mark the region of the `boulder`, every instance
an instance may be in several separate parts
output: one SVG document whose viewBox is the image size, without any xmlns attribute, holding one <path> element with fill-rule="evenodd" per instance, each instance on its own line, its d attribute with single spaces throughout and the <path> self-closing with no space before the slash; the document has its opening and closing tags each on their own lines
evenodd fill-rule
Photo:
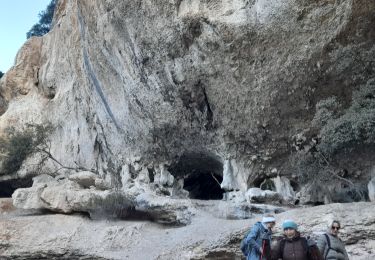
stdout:
<svg viewBox="0 0 375 260">
<path fill-rule="evenodd" d="M 15 207 L 25 209 L 44 209 L 45 205 L 43 201 L 41 200 L 40 196 L 43 191 L 47 186 L 47 184 L 38 184 L 30 188 L 23 188 L 15 190 L 15 191 L 12 195 L 13 203 Z"/>
<path fill-rule="evenodd" d="M 187 200 L 180 200 L 172 199 L 153 195 L 148 193 L 144 193 L 137 196 L 134 203 L 135 205 L 135 209 L 137 212 L 141 212 L 145 214 L 152 220 L 158 223 L 172 225 L 177 225 L 177 226 L 190 224 L 191 220 L 192 214 L 188 207 L 192 204 Z"/>
<path fill-rule="evenodd" d="M 72 174 L 68 176 L 68 179 L 77 183 L 83 187 L 84 188 L 90 188 L 90 187 L 95 185 L 95 181 L 98 177 L 98 175 L 92 172 L 88 171 L 80 171 L 82 172 L 77 172 Z"/>
<path fill-rule="evenodd" d="M 103 191 L 95 189 L 84 189 L 82 186 L 71 180 L 65 179 L 42 184 L 38 183 L 29 188 L 17 189 L 12 196 L 15 207 L 23 209 L 35 209 L 39 210 L 46 209 L 55 212 L 65 213 L 82 212 L 94 213 L 101 212 L 106 213 L 121 212 L 121 216 L 127 214 L 126 210 L 133 206 L 129 198 L 122 193 L 112 190 L 107 190 Z"/>
<path fill-rule="evenodd" d="M 267 190 L 263 190 L 259 188 L 249 188 L 245 195 L 247 199 L 250 203 L 271 203 L 269 204 L 277 203 L 277 204 L 281 203 L 283 198 L 282 197 L 279 193 L 273 191 Z"/>
<path fill-rule="evenodd" d="M 96 188 L 100 190 L 108 190 L 112 188 L 112 186 L 106 181 L 100 178 L 96 178 L 95 181 L 94 185 L 95 187 Z"/>
</svg>

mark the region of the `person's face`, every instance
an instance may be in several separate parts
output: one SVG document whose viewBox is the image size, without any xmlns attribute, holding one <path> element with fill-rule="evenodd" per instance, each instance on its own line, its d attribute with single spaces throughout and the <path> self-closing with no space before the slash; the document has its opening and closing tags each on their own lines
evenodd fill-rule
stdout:
<svg viewBox="0 0 375 260">
<path fill-rule="evenodd" d="M 296 234 L 296 230 L 295 229 L 287 228 L 285 230 L 284 228 L 284 233 L 287 238 L 294 238 Z"/>
<path fill-rule="evenodd" d="M 333 223 L 331 227 L 331 233 L 332 235 L 337 236 L 339 232 L 340 226 L 338 223 Z"/>
<path fill-rule="evenodd" d="M 269 222 L 267 223 L 266 224 L 267 228 L 270 230 L 272 230 L 275 225 L 275 222 Z"/>
</svg>

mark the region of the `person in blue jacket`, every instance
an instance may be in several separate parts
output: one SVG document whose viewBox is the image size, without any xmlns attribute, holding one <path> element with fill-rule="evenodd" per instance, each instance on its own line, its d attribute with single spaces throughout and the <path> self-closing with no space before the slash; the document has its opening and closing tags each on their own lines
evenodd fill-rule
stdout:
<svg viewBox="0 0 375 260">
<path fill-rule="evenodd" d="M 247 248 L 248 248 L 246 258 L 248 260 L 270 260 L 270 247 L 271 243 L 272 229 L 275 225 L 276 219 L 271 215 L 263 217 L 262 222 L 258 222 L 253 226 L 251 230 L 246 237 L 244 242 Z"/>
</svg>

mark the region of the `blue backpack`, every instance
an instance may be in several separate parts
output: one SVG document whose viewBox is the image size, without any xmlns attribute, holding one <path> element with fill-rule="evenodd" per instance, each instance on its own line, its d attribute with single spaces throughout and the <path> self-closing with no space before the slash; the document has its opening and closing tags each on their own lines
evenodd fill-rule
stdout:
<svg viewBox="0 0 375 260">
<path fill-rule="evenodd" d="M 250 228 L 243 238 L 240 244 L 240 248 L 243 254 L 244 254 L 246 257 L 249 253 L 250 255 L 251 249 L 249 244 L 246 244 L 246 239 L 250 232 L 251 232 L 251 228 Z M 258 239 L 258 235 L 255 239 L 256 240 Z M 260 223 L 261 222 L 257 222 L 256 224 Z"/>
<path fill-rule="evenodd" d="M 240 244 L 240 248 L 242 252 L 246 257 L 250 252 L 251 251 L 249 247 L 249 244 L 246 244 L 246 239 L 248 235 L 251 231 L 251 229 L 247 232 L 246 233 Z"/>
</svg>

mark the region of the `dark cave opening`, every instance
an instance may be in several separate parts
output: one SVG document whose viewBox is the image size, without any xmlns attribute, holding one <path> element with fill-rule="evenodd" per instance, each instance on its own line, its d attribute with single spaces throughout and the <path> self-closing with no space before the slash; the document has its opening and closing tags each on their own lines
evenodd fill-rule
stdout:
<svg viewBox="0 0 375 260">
<path fill-rule="evenodd" d="M 222 190 L 219 184 L 222 182 L 222 176 L 207 172 L 205 173 L 197 172 L 186 177 L 184 181 L 184 189 L 189 191 L 189 197 L 193 199 L 210 200 L 221 200 L 223 197 L 224 190 Z"/>
<path fill-rule="evenodd" d="M 223 179 L 222 175 L 223 171 L 223 165 L 220 159 L 216 156 L 206 152 L 190 152 L 183 155 L 168 169 L 176 179 L 184 179 L 183 189 L 189 192 L 189 198 L 193 199 L 208 200 L 221 200 L 225 191 L 219 186 Z"/>
<path fill-rule="evenodd" d="M 10 198 L 15 190 L 19 188 L 26 188 L 31 187 L 33 182 L 32 179 L 33 178 L 24 178 L 22 179 L 13 180 L 1 181 L 0 184 L 0 198 Z"/>
</svg>

